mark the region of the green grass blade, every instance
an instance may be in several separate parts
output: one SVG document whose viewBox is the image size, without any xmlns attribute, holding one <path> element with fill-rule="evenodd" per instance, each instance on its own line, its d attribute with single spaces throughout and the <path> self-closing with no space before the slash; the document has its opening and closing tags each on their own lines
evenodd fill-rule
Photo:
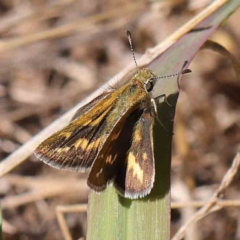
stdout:
<svg viewBox="0 0 240 240">
<path fill-rule="evenodd" d="M 155 239 L 164 240 L 169 238 L 169 201 L 170 177 L 171 141 L 172 135 L 168 133 L 157 123 L 154 130 L 154 139 L 158 147 L 155 150 L 156 182 L 150 195 L 143 199 L 133 200 L 134 201 L 119 196 L 113 187 L 109 187 L 103 194 L 91 193 L 88 214 L 90 223 L 88 230 L 88 239 L 118 239 L 120 240 L 135 239 L 143 240 L 148 239 L 154 240 Z M 161 111 L 169 111 L 168 107 L 165 104 L 158 108 Z M 171 130 L 172 126 L 166 125 L 167 128 Z M 169 124 L 172 125 L 172 121 L 168 121 Z M 174 113 L 174 109 L 170 110 Z"/>
</svg>

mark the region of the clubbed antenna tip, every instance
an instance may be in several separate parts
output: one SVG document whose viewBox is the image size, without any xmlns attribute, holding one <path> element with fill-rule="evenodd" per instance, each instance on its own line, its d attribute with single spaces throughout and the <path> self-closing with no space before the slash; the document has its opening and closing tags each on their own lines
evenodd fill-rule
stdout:
<svg viewBox="0 0 240 240">
<path fill-rule="evenodd" d="M 185 69 L 180 73 L 183 74 L 187 74 L 193 72 L 189 69 Z"/>
</svg>

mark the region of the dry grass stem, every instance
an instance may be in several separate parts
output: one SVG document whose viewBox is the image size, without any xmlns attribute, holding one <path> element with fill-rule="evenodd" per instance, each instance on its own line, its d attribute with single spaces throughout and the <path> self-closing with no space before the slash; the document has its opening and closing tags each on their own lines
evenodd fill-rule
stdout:
<svg viewBox="0 0 240 240">
<path fill-rule="evenodd" d="M 56 211 L 57 218 L 63 235 L 65 240 L 72 240 L 72 238 L 69 229 L 67 225 L 67 223 L 64 217 L 64 214 L 67 213 L 73 213 L 77 212 L 82 213 L 87 211 L 87 204 L 79 204 L 75 205 L 69 205 L 57 206 Z"/>
<path fill-rule="evenodd" d="M 186 208 L 190 207 L 199 208 L 207 204 L 207 202 L 199 201 L 191 201 L 189 202 L 172 202 L 171 204 L 171 208 L 174 209 Z M 240 207 L 240 201 L 238 200 L 218 200 L 216 204 L 216 207 L 222 207 L 220 208 L 227 207 Z"/>
<path fill-rule="evenodd" d="M 6 181 L 13 185 L 23 188 L 23 187 L 29 189 L 28 192 L 13 196 L 8 196 L 1 200 L 1 205 L 2 209 L 9 209 L 14 208 L 47 198 L 50 198 L 65 194 L 70 193 L 74 194 L 80 190 L 81 190 L 81 194 L 78 194 L 79 201 L 83 201 L 86 200 L 88 192 L 88 188 L 85 180 L 78 180 L 73 178 L 68 180 L 67 182 L 63 181 L 62 178 L 57 179 L 47 178 L 43 178 L 39 179 L 35 178 L 22 178 L 15 176 L 8 176 L 0 181 Z"/>
</svg>

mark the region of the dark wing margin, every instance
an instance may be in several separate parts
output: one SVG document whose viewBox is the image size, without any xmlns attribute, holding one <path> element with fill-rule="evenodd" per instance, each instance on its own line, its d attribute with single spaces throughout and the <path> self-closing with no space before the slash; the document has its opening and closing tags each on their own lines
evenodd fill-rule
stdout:
<svg viewBox="0 0 240 240">
<path fill-rule="evenodd" d="M 144 111 L 139 120 L 136 124 L 133 132 L 131 145 L 125 159 L 122 159 L 122 164 L 114 180 L 114 184 L 116 188 L 122 196 L 132 199 L 141 198 L 149 194 L 153 186 L 155 178 L 155 162 L 154 158 L 153 135 L 153 130 L 154 118 L 151 113 L 148 109 L 144 109 Z"/>
</svg>

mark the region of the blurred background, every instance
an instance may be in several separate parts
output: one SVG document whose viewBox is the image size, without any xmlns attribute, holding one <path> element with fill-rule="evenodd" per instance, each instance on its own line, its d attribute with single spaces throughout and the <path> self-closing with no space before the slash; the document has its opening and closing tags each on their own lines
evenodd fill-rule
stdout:
<svg viewBox="0 0 240 240">
<path fill-rule="evenodd" d="M 134 48 L 138 59 L 148 48 L 155 46 L 207 6 L 212 1 L 188 0 L 161 1 L 150 4 L 145 1 L 115 0 L 90 0 L 86 1 L 74 0 L 0 0 L 0 157 L 1 161 L 77 103 L 83 99 L 133 61 L 125 31 L 129 29 L 132 33 Z M 240 138 L 240 85 L 228 60 L 213 52 L 205 50 L 198 53 L 190 66 L 193 73 L 186 76 L 182 82 L 181 91 L 176 113 L 173 143 L 172 178 L 172 200 L 176 202 L 207 201 L 214 192 L 235 156 Z M 56 205 L 87 203 L 88 191 L 85 174 L 59 171 L 46 166 L 32 155 L 28 160 L 0 180 L 0 194 L 2 207 L 4 239 L 13 240 L 63 239 L 55 214 Z M 185 238 L 200 240 L 240 239 L 240 207 L 228 207 L 209 215 L 192 227 L 192 233 Z M 236 11 L 215 33 L 211 38 L 223 45 L 239 59 L 240 22 L 240 11 Z M 86 213 L 71 213 L 64 215 L 74 240 L 86 235 Z M 173 209 L 172 214 L 172 236 L 183 222 L 191 217 L 197 209 Z M 240 200 L 239 173 L 223 198 Z M 104 17 L 99 20 L 99 14 Z"/>
</svg>

